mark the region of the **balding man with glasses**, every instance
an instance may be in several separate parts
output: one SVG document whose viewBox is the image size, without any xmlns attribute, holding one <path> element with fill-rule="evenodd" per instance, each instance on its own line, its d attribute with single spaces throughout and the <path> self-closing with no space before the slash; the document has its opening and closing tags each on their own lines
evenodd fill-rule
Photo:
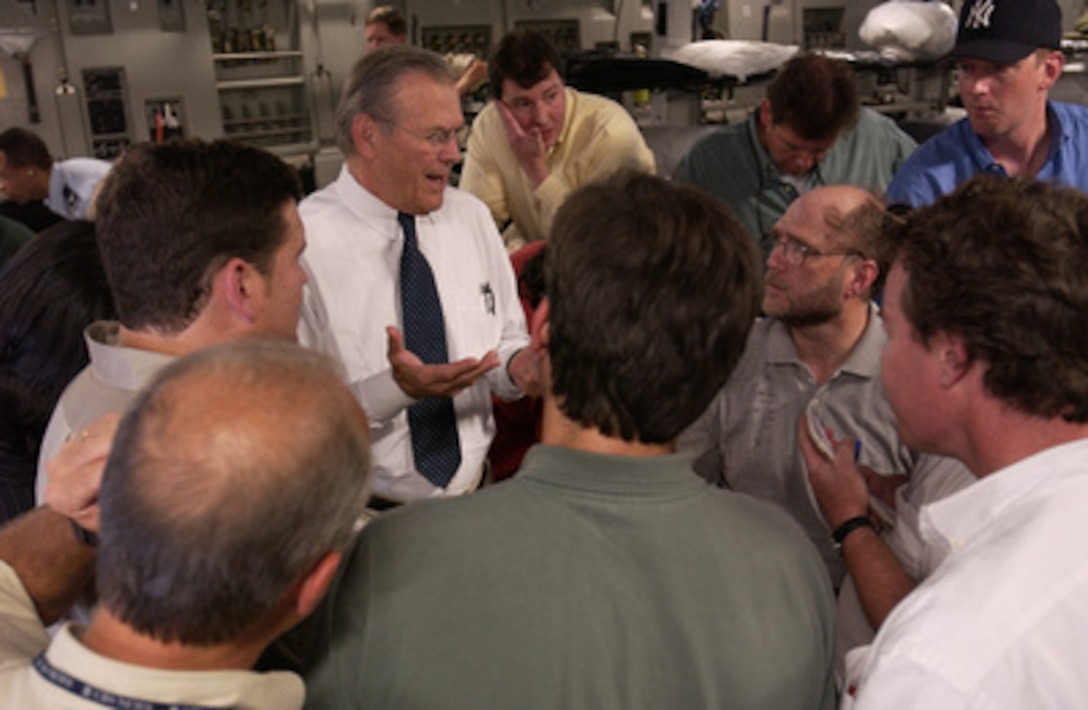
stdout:
<svg viewBox="0 0 1088 710">
<path fill-rule="evenodd" d="M 695 470 L 714 483 L 774 502 L 789 512 L 799 522 L 822 555 L 836 589 L 843 581 L 845 568 L 835 542 L 850 530 L 831 530 L 824 519 L 812 491 L 798 445 L 799 426 L 811 404 L 817 429 L 830 430 L 836 440 L 856 440 L 855 451 L 859 466 L 867 470 L 875 501 L 887 504 L 886 517 L 894 518 L 895 486 L 924 463 L 925 473 L 955 480 L 959 464 L 945 460 L 923 460 L 901 442 L 880 382 L 880 354 L 887 336 L 873 296 L 880 290 L 887 264 L 877 247 L 885 213 L 879 198 L 856 187 L 842 185 L 816 188 L 795 200 L 771 230 L 772 248 L 766 262 L 762 308 L 766 316 L 755 324 L 741 363 L 702 417 L 682 437 L 680 447 L 696 455 Z M 871 634 L 854 601 L 851 620 Z M 929 496 L 929 487 L 917 490 Z"/>
<path fill-rule="evenodd" d="M 338 142 L 347 159 L 337 180 L 304 201 L 299 209 L 310 240 L 304 260 L 311 273 L 299 339 L 339 358 L 371 421 L 374 462 L 373 505 L 382 508 L 433 496 L 462 494 L 479 486 L 493 430 L 491 393 L 510 399 L 535 390 L 535 366 L 509 260 L 487 208 L 474 197 L 447 186 L 452 167 L 460 161 L 459 140 L 465 128 L 454 78 L 441 56 L 404 45 L 375 48 L 356 64 L 342 91 L 337 112 Z"/>
</svg>

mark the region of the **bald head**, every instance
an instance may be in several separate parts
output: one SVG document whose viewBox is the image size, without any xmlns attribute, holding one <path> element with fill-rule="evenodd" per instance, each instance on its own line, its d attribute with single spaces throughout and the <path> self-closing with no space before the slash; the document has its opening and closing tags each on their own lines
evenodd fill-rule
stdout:
<svg viewBox="0 0 1088 710">
<path fill-rule="evenodd" d="M 796 209 L 796 216 L 820 225 L 830 248 L 838 250 L 852 250 L 875 262 L 879 271 L 873 286 L 868 290 L 870 296 L 880 291 L 891 261 L 883 254 L 881 235 L 885 213 L 884 204 L 874 193 L 851 185 L 833 185 L 815 188 L 799 197 L 787 210 L 787 214 Z"/>
<path fill-rule="evenodd" d="M 857 250 L 868 256 L 872 256 L 879 230 L 880 219 L 884 210 L 882 202 L 873 194 L 860 188 L 848 185 L 835 185 L 816 188 L 802 195 L 788 208 L 787 213 L 795 211 L 823 225 L 830 241 L 836 248 Z M 875 226 L 878 233 L 868 231 Z"/>
<path fill-rule="evenodd" d="M 141 422 L 138 445 L 146 461 L 158 461 L 172 470 L 167 477 L 156 467 L 138 468 L 130 472 L 146 493 L 148 502 L 162 508 L 169 515 L 201 515 L 209 504 L 242 508 L 284 486 L 307 490 L 314 484 L 312 471 L 302 470 L 304 461 L 318 454 L 337 429 L 366 435 L 365 415 L 332 368 L 318 358 L 292 348 L 282 349 L 254 340 L 241 348 L 212 351 L 162 381 L 149 399 L 148 414 Z M 177 501 L 176 491 L 182 485 L 204 493 L 187 501 Z M 254 357 L 242 358 L 242 351 Z"/>
<path fill-rule="evenodd" d="M 166 368 L 122 420 L 101 487 L 102 543 L 98 572 L 100 597 L 112 613 L 139 631 L 162 640 L 193 644 L 222 643 L 245 630 L 278 602 L 296 578 L 325 553 L 346 547 L 366 500 L 368 456 L 366 417 L 330 363 L 319 355 L 285 343 L 246 341 L 201 351 Z"/>
</svg>

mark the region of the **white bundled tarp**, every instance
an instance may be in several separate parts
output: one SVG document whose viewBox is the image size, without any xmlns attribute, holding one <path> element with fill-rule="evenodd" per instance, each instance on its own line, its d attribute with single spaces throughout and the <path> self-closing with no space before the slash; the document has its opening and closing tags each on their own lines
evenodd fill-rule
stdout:
<svg viewBox="0 0 1088 710">
<path fill-rule="evenodd" d="M 884 58 L 896 61 L 930 61 L 938 59 L 948 53 L 954 45 L 958 21 L 951 7 L 943 2 L 891 1 L 874 7 L 868 14 L 859 29 L 859 38 L 866 44 L 872 47 Z"/>
<path fill-rule="evenodd" d="M 777 69 L 799 51 L 799 46 L 753 41 L 731 40 L 703 40 L 687 44 L 670 53 L 663 53 L 663 58 L 692 66 L 707 72 L 711 77 L 732 76 L 743 82 L 750 76 L 761 74 Z"/>
</svg>

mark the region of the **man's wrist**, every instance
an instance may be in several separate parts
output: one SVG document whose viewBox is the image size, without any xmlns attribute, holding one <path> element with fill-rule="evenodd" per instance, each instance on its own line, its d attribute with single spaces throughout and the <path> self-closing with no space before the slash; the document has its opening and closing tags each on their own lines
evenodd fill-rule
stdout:
<svg viewBox="0 0 1088 710">
<path fill-rule="evenodd" d="M 869 517 L 865 515 L 859 515 L 847 519 L 834 528 L 831 535 L 835 549 L 841 553 L 844 542 L 849 535 L 862 528 L 867 528 L 875 531 L 875 526 Z"/>
<path fill-rule="evenodd" d="M 514 351 L 507 360 L 505 366 L 505 372 L 510 381 L 520 388 L 520 384 L 512 371 L 512 366 L 517 357 L 522 353 L 526 346 L 523 346 Z"/>
</svg>

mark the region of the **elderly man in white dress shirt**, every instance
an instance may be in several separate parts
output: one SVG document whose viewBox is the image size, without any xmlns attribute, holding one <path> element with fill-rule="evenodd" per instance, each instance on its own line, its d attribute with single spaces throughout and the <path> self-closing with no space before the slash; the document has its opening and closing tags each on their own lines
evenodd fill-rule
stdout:
<svg viewBox="0 0 1088 710">
<path fill-rule="evenodd" d="M 494 428 L 491 407 L 492 392 L 508 399 L 535 392 L 535 365 L 509 259 L 487 208 L 478 199 L 446 185 L 452 168 L 460 159 L 458 139 L 465 128 L 454 78 L 439 55 L 406 45 L 375 48 L 355 65 L 342 93 L 337 113 L 339 143 L 347 159 L 337 180 L 301 203 L 300 211 L 309 243 L 304 259 L 311 274 L 299 339 L 339 357 L 371 421 L 375 468 L 374 505 L 386 506 L 438 495 L 458 495 L 478 486 Z"/>
</svg>

